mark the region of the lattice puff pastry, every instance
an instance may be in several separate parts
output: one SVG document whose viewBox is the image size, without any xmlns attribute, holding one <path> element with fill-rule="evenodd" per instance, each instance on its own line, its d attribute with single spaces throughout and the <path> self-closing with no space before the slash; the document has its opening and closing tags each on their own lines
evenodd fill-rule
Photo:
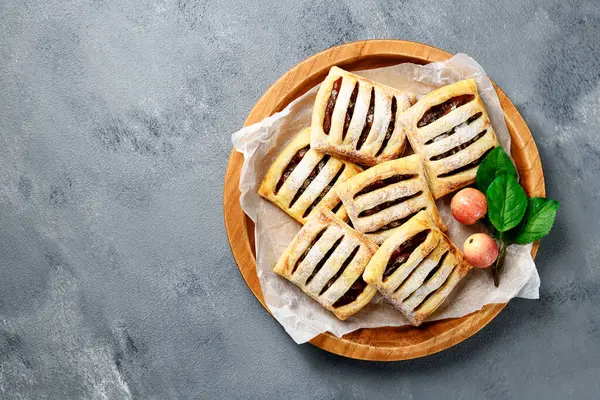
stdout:
<svg viewBox="0 0 600 400">
<path fill-rule="evenodd" d="M 383 243 L 368 265 L 363 276 L 366 281 L 375 286 L 384 297 L 396 307 L 401 310 L 413 325 L 418 326 L 442 304 L 456 285 L 472 267 L 464 260 L 464 256 L 436 226 L 431 220 L 426 212 L 420 212 L 408 221 Z"/>
<path fill-rule="evenodd" d="M 313 110 L 311 127 L 312 131 L 311 143 L 313 148 L 353 161 L 361 165 L 372 166 L 382 162 L 398 158 L 405 149 L 406 137 L 403 129 L 397 129 L 397 116 L 415 102 L 416 98 L 414 94 L 405 92 L 380 84 L 333 66 L 318 91 Z"/>
<path fill-rule="evenodd" d="M 420 158 L 416 154 L 406 157 L 380 164 L 361 173 L 336 186 L 335 190 L 343 203 L 355 229 L 363 233 L 374 242 L 380 244 L 405 222 L 421 210 L 426 210 L 434 222 L 445 232 L 446 228 L 438 213 L 434 200 L 429 190 Z"/>
<path fill-rule="evenodd" d="M 260 195 L 275 204 L 303 225 L 311 212 L 317 205 L 326 207 L 334 212 L 343 220 L 347 220 L 347 214 L 338 197 L 332 189 L 336 185 L 355 175 L 361 171 L 359 167 L 349 162 L 343 161 L 312 149 L 310 145 L 310 128 L 306 128 L 300 132 L 288 146 L 281 153 L 269 169 L 258 191 Z"/>
<path fill-rule="evenodd" d="M 414 151 L 422 157 L 428 177 L 432 193 L 436 199 L 470 184 L 475 181 L 478 166 L 490 150 L 499 145 L 498 141 L 478 92 L 475 79 L 467 79 L 432 91 L 422 98 L 406 112 L 399 116 L 399 124 L 405 132 Z"/>
<path fill-rule="evenodd" d="M 370 302 L 376 291 L 374 287 L 366 284 L 362 277 L 363 272 L 370 259 L 377 249 L 376 245 L 335 216 L 331 211 L 320 207 L 311 214 L 306 223 L 282 255 L 274 269 L 276 273 L 292 282 L 326 309 L 334 313 L 339 319 L 344 320 L 357 312 Z"/>
</svg>

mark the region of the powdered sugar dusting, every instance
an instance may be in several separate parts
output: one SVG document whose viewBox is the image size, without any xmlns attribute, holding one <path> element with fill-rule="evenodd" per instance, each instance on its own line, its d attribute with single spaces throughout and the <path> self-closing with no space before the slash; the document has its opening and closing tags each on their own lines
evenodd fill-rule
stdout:
<svg viewBox="0 0 600 400">
<path fill-rule="evenodd" d="M 270 118 L 267 125 L 259 124 L 244 128 L 242 132 L 235 135 L 234 148 L 246 156 L 240 182 L 242 209 L 255 220 L 257 244 L 257 270 L 265 300 L 271 312 L 297 343 L 306 342 L 322 332 L 328 331 L 338 336 L 362 328 L 385 326 L 400 326 L 408 323 L 407 319 L 388 302 L 382 302 L 379 297 L 353 317 L 343 322 L 272 272 L 272 268 L 299 228 L 298 224 L 286 216 L 283 212 L 258 196 L 256 191 L 264 175 L 253 170 L 266 168 L 261 161 L 271 148 L 290 141 L 278 137 L 283 134 L 290 137 L 311 123 L 311 115 L 313 90 L 278 115 Z M 359 72 L 364 76 L 401 89 L 422 95 L 433 89 L 459 80 L 473 77 L 477 81 L 478 89 L 500 143 L 506 150 L 510 150 L 510 138 L 497 95 L 481 66 L 464 54 L 459 54 L 444 62 L 425 65 L 406 64 Z M 539 278 L 529 251 L 531 246 L 511 246 L 505 264 L 505 270 L 499 288 L 494 287 L 487 271 L 476 270 L 469 273 L 432 316 L 433 320 L 463 316 L 479 309 L 489 303 L 505 302 L 516 296 L 530 298 L 538 298 Z M 451 217 L 448 198 L 436 201 L 441 216 L 449 230 L 449 235 L 455 243 L 462 243 L 466 237 L 482 227 L 462 227 Z"/>
</svg>

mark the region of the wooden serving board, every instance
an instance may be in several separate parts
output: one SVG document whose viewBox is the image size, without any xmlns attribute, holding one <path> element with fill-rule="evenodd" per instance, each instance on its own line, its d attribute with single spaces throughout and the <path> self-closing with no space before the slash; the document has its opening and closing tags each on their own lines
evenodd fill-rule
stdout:
<svg viewBox="0 0 600 400">
<path fill-rule="evenodd" d="M 322 81 L 332 66 L 336 65 L 351 71 L 368 69 L 408 62 L 423 64 L 446 60 L 453 55 L 434 47 L 418 43 L 396 40 L 371 40 L 351 43 L 331 48 L 308 58 L 290 70 L 269 88 L 249 114 L 244 126 L 256 123 L 283 109 L 292 101 Z M 482 310 L 460 318 L 429 322 L 418 328 L 408 326 L 356 330 L 340 338 L 325 332 L 310 341 L 313 345 L 333 353 L 357 359 L 388 361 L 411 359 L 426 356 L 446 349 L 466 339 L 485 327 L 507 304 L 486 305 Z M 242 210 L 239 202 L 240 194 L 238 187 L 243 158 L 241 154 L 233 151 L 230 156 L 224 183 L 224 213 L 226 229 L 233 254 L 242 275 L 252 292 L 267 310 L 257 276 L 254 246 L 254 225 Z M 545 196 L 545 188 L 542 168 L 537 148 L 530 131 L 522 117 L 507 96 L 494 84 L 495 89 L 498 95 L 512 139 L 511 151 L 521 177 L 521 182 L 529 196 Z M 536 254 L 540 242 L 533 245 L 532 256 Z"/>
</svg>

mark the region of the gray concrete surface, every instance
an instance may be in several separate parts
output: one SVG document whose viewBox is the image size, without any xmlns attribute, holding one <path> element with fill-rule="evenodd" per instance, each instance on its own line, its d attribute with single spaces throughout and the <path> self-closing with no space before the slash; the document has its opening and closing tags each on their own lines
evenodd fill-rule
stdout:
<svg viewBox="0 0 600 400">
<path fill-rule="evenodd" d="M 3 0 L 0 11 L 0 399 L 194 398 L 199 399 L 469 399 L 600 398 L 600 255 L 599 228 L 600 120 L 600 7 L 597 1 L 515 1 L 473 2 L 405 1 L 315 2 L 287 0 L 258 3 L 231 0 L 209 3 L 194 0 L 116 1 Z M 307 345 L 296 346 L 277 323 L 267 315 L 245 286 L 229 250 L 222 218 L 222 186 L 232 133 L 239 128 L 256 100 L 275 79 L 304 58 L 333 45 L 366 38 L 401 38 L 429 43 L 451 52 L 465 52 L 477 59 L 517 105 L 536 138 L 544 165 L 548 195 L 563 202 L 553 234 L 544 240 L 537 260 L 542 281 L 540 301 L 515 300 L 482 332 L 454 348 L 425 359 L 399 363 L 370 363 L 344 359 Z"/>
</svg>

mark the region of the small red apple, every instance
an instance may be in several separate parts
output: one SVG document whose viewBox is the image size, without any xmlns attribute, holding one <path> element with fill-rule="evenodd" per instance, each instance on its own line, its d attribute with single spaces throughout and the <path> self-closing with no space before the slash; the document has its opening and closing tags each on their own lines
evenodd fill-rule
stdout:
<svg viewBox="0 0 600 400">
<path fill-rule="evenodd" d="M 487 210 L 487 203 L 486 196 L 481 192 L 473 188 L 465 188 L 455 194 L 451 201 L 451 208 L 452 214 L 457 221 L 466 225 L 472 225 L 486 214 Z"/>
<path fill-rule="evenodd" d="M 468 237 L 464 243 L 463 250 L 466 260 L 475 267 L 480 268 L 485 268 L 493 264 L 498 256 L 498 245 L 489 235 L 482 233 L 477 233 Z"/>
</svg>

